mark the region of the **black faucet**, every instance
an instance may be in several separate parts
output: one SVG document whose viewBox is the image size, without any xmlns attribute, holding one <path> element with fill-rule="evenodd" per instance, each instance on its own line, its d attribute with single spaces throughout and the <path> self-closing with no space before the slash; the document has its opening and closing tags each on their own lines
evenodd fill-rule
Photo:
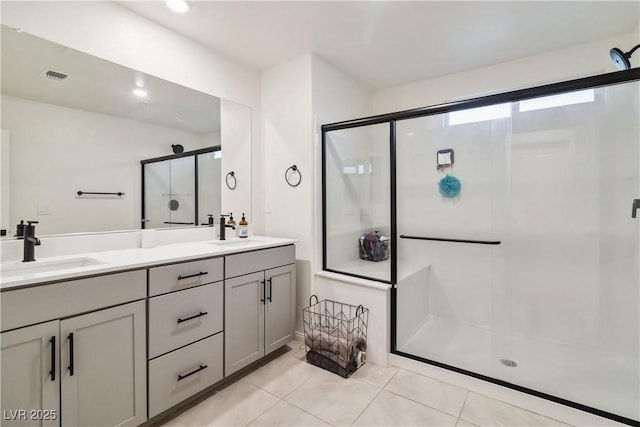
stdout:
<svg viewBox="0 0 640 427">
<path fill-rule="evenodd" d="M 235 226 L 230 224 L 226 224 L 225 219 L 225 217 L 231 216 L 229 215 L 222 215 L 221 213 L 220 220 L 220 233 L 219 231 L 220 236 L 219 239 L 222 240 L 226 240 L 225 234 L 226 228 L 227 227 L 229 227 L 235 230 Z"/>
<path fill-rule="evenodd" d="M 42 245 L 39 239 L 35 237 L 35 224 L 39 221 L 27 221 L 27 223 L 24 227 L 24 243 L 23 262 L 30 262 L 35 261 L 35 246 Z"/>
</svg>

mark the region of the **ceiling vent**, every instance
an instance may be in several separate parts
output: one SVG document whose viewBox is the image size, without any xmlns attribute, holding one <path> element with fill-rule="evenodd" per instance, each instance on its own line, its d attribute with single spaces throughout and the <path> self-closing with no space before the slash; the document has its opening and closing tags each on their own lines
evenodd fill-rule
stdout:
<svg viewBox="0 0 640 427">
<path fill-rule="evenodd" d="M 42 72 L 41 78 L 47 80 L 58 82 L 60 82 L 68 78 L 68 75 L 58 72 L 50 70 L 43 73 Z"/>
</svg>

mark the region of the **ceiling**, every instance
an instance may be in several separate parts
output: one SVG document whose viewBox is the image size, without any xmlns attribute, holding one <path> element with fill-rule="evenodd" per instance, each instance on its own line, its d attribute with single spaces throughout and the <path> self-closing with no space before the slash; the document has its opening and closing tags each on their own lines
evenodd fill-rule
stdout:
<svg viewBox="0 0 640 427">
<path fill-rule="evenodd" d="M 636 29 L 640 21 L 640 1 L 577 1 L 190 1 L 191 8 L 186 14 L 177 14 L 169 10 L 162 1 L 117 1 L 119 5 L 258 70 L 265 70 L 307 52 L 312 52 L 374 90 L 390 87 L 485 66 L 631 32 Z M 618 46 L 628 51 L 633 46 Z"/>
<path fill-rule="evenodd" d="M 214 97 L 66 47 L 37 37 L 2 26 L 1 37 L 1 84 L 2 94 L 26 99 L 159 125 L 198 134 L 206 134 L 220 131 L 220 99 Z M 44 78 L 44 74 L 49 70 L 69 75 L 62 82 Z M 131 92 L 140 85 L 149 94 L 141 99 Z"/>
</svg>

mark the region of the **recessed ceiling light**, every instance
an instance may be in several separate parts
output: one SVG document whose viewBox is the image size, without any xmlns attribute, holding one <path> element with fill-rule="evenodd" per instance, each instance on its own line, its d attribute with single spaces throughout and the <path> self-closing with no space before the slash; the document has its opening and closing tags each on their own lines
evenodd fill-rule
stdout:
<svg viewBox="0 0 640 427">
<path fill-rule="evenodd" d="M 141 88 L 137 88 L 133 90 L 133 94 L 138 97 L 142 98 L 147 96 L 147 91 Z"/>
<path fill-rule="evenodd" d="M 167 0 L 166 3 L 169 8 L 174 11 L 179 13 L 183 13 L 188 11 L 189 9 L 189 4 L 184 0 Z"/>
</svg>

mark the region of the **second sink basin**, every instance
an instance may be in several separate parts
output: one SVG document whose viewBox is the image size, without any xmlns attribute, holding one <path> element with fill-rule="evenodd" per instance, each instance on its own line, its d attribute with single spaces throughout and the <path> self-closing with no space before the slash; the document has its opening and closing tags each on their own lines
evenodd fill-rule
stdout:
<svg viewBox="0 0 640 427">
<path fill-rule="evenodd" d="M 247 239 L 233 238 L 235 239 L 223 240 L 217 240 L 209 242 L 210 244 L 222 246 L 237 246 L 250 245 L 256 242 L 256 241 L 251 239 Z"/>
<path fill-rule="evenodd" d="M 84 258 L 77 258 L 53 261 L 37 261 L 24 263 L 22 262 L 15 262 L 4 264 L 0 266 L 0 277 L 11 277 L 23 275 L 27 275 L 50 272 L 69 269 L 78 268 L 102 264 L 102 262 L 92 258 L 82 257 Z"/>
</svg>

